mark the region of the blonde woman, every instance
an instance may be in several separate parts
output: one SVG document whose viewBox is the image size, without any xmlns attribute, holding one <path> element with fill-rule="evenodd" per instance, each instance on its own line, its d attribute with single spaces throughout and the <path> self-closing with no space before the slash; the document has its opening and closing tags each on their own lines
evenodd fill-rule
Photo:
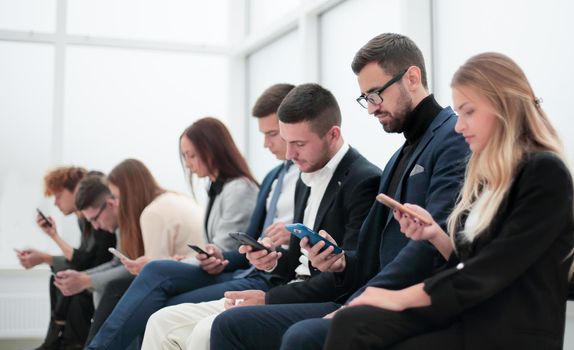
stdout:
<svg viewBox="0 0 574 350">
<path fill-rule="evenodd" d="M 454 107 L 460 115 L 455 130 L 464 136 L 472 151 L 460 197 L 449 218 L 448 235 L 435 223 L 427 226 L 404 213 L 394 212 L 403 233 L 411 239 L 430 241 L 449 262 L 445 269 L 423 282 L 402 290 L 395 291 L 371 287 L 334 316 L 325 349 L 417 349 L 421 348 L 460 349 L 562 349 L 569 270 L 572 262 L 573 234 L 573 191 L 571 175 L 565 163 L 561 144 L 523 72 L 510 58 L 498 53 L 483 53 L 469 59 L 455 74 L 452 81 Z M 412 205 L 411 208 L 431 219 L 430 215 L 422 208 Z"/>
</svg>

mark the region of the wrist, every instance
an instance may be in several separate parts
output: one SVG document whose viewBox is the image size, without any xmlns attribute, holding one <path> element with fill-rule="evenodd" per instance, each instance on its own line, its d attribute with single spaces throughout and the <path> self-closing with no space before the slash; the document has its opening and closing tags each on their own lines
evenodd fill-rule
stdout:
<svg viewBox="0 0 574 350">
<path fill-rule="evenodd" d="M 332 272 L 339 273 L 345 271 L 346 265 L 346 258 L 344 254 L 343 255 L 340 260 L 340 264 L 334 266 Z"/>
<path fill-rule="evenodd" d="M 83 282 L 84 289 L 88 289 L 92 287 L 92 283 L 91 276 L 86 273 L 83 273 L 83 278 L 84 284 Z"/>
<path fill-rule="evenodd" d="M 42 259 L 43 262 L 51 266 L 53 265 L 53 262 L 54 260 L 52 255 L 45 253 Z"/>
<path fill-rule="evenodd" d="M 267 269 L 262 270 L 266 272 L 269 273 L 270 273 L 274 271 L 278 264 L 278 260 L 275 260 L 275 261 L 272 267 Z"/>
</svg>

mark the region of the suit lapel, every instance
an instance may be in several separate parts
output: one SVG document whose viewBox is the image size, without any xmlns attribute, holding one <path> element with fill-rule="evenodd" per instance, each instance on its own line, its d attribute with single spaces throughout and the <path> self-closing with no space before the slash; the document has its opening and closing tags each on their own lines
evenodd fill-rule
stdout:
<svg viewBox="0 0 574 350">
<path fill-rule="evenodd" d="M 296 184 L 295 195 L 294 212 L 293 223 L 303 223 L 304 212 L 306 207 L 306 204 L 310 194 L 310 187 L 306 186 L 303 182 L 299 176 L 299 178 Z"/>
<path fill-rule="evenodd" d="M 385 168 L 381 177 L 381 184 L 379 189 L 379 193 L 384 193 L 388 195 L 392 196 L 392 194 L 388 194 L 387 191 L 390 181 L 392 176 L 391 176 L 395 169 L 398 164 L 398 159 L 400 154 L 401 154 L 404 147 L 404 143 L 399 150 L 394 153 L 394 154 L 388 162 Z"/>
<path fill-rule="evenodd" d="M 313 230 L 317 231 L 317 228 L 321 227 L 326 214 L 337 196 L 343 182 L 349 171 L 352 164 L 359 155 L 357 151 L 350 147 L 349 149 L 336 168 L 321 200 L 315 220 Z"/>
<path fill-rule="evenodd" d="M 427 146 L 434 137 L 435 132 L 434 131 L 438 128 L 447 120 L 451 113 L 450 107 L 448 107 L 442 110 L 435 118 L 429 127 L 425 132 L 413 153 L 398 184 L 396 194 L 391 194 L 391 196 L 394 196 L 396 200 L 402 203 L 403 201 L 401 196 L 403 184 L 405 183 L 405 179 L 409 177 L 410 173 L 417 161 L 421 154 L 426 148 Z M 393 216 L 390 210 L 386 222 L 386 227 Z"/>
</svg>

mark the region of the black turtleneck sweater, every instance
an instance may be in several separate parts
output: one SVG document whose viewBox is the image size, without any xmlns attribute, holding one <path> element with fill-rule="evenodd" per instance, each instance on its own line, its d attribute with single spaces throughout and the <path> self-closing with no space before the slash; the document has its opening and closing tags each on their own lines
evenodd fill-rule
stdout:
<svg viewBox="0 0 574 350">
<path fill-rule="evenodd" d="M 400 154 L 387 189 L 387 194 L 395 198 L 401 197 L 395 193 L 397 189 L 399 182 L 403 176 L 406 167 L 413 153 L 424 134 L 434 119 L 443 109 L 437 102 L 431 93 L 419 103 L 407 117 L 402 131 L 406 139 L 405 143 Z"/>
</svg>

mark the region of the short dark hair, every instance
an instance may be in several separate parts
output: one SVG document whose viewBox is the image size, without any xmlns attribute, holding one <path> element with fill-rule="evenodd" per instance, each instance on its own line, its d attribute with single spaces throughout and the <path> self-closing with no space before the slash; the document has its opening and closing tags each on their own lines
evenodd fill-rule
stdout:
<svg viewBox="0 0 574 350">
<path fill-rule="evenodd" d="M 295 86 L 291 84 L 284 83 L 280 83 L 271 86 L 264 91 L 258 98 L 255 103 L 252 109 L 252 115 L 257 118 L 262 118 L 274 113 L 276 113 L 280 105 L 283 100 L 287 95 Z"/>
<path fill-rule="evenodd" d="M 339 106 L 333 94 L 319 84 L 309 83 L 297 86 L 289 92 L 281 104 L 277 112 L 280 122 L 291 124 L 305 121 L 310 123 L 311 130 L 321 136 L 325 135 L 333 126 L 341 126 L 341 114 Z"/>
<path fill-rule="evenodd" d="M 105 177 L 102 175 L 93 174 L 95 175 L 88 175 L 79 182 L 75 197 L 75 205 L 77 210 L 84 210 L 90 207 L 97 207 L 102 197 L 111 195 L 111 192 L 105 182 Z"/>
<path fill-rule="evenodd" d="M 428 89 L 427 77 L 424 60 L 422 53 L 415 43 L 409 38 L 401 34 L 389 33 L 384 33 L 375 37 L 365 44 L 356 54 L 351 65 L 354 73 L 357 74 L 368 64 L 372 62 L 377 62 L 380 67 L 388 74 L 394 76 L 400 73 L 411 66 L 417 66 L 421 71 L 421 82 L 425 89 Z"/>
</svg>

